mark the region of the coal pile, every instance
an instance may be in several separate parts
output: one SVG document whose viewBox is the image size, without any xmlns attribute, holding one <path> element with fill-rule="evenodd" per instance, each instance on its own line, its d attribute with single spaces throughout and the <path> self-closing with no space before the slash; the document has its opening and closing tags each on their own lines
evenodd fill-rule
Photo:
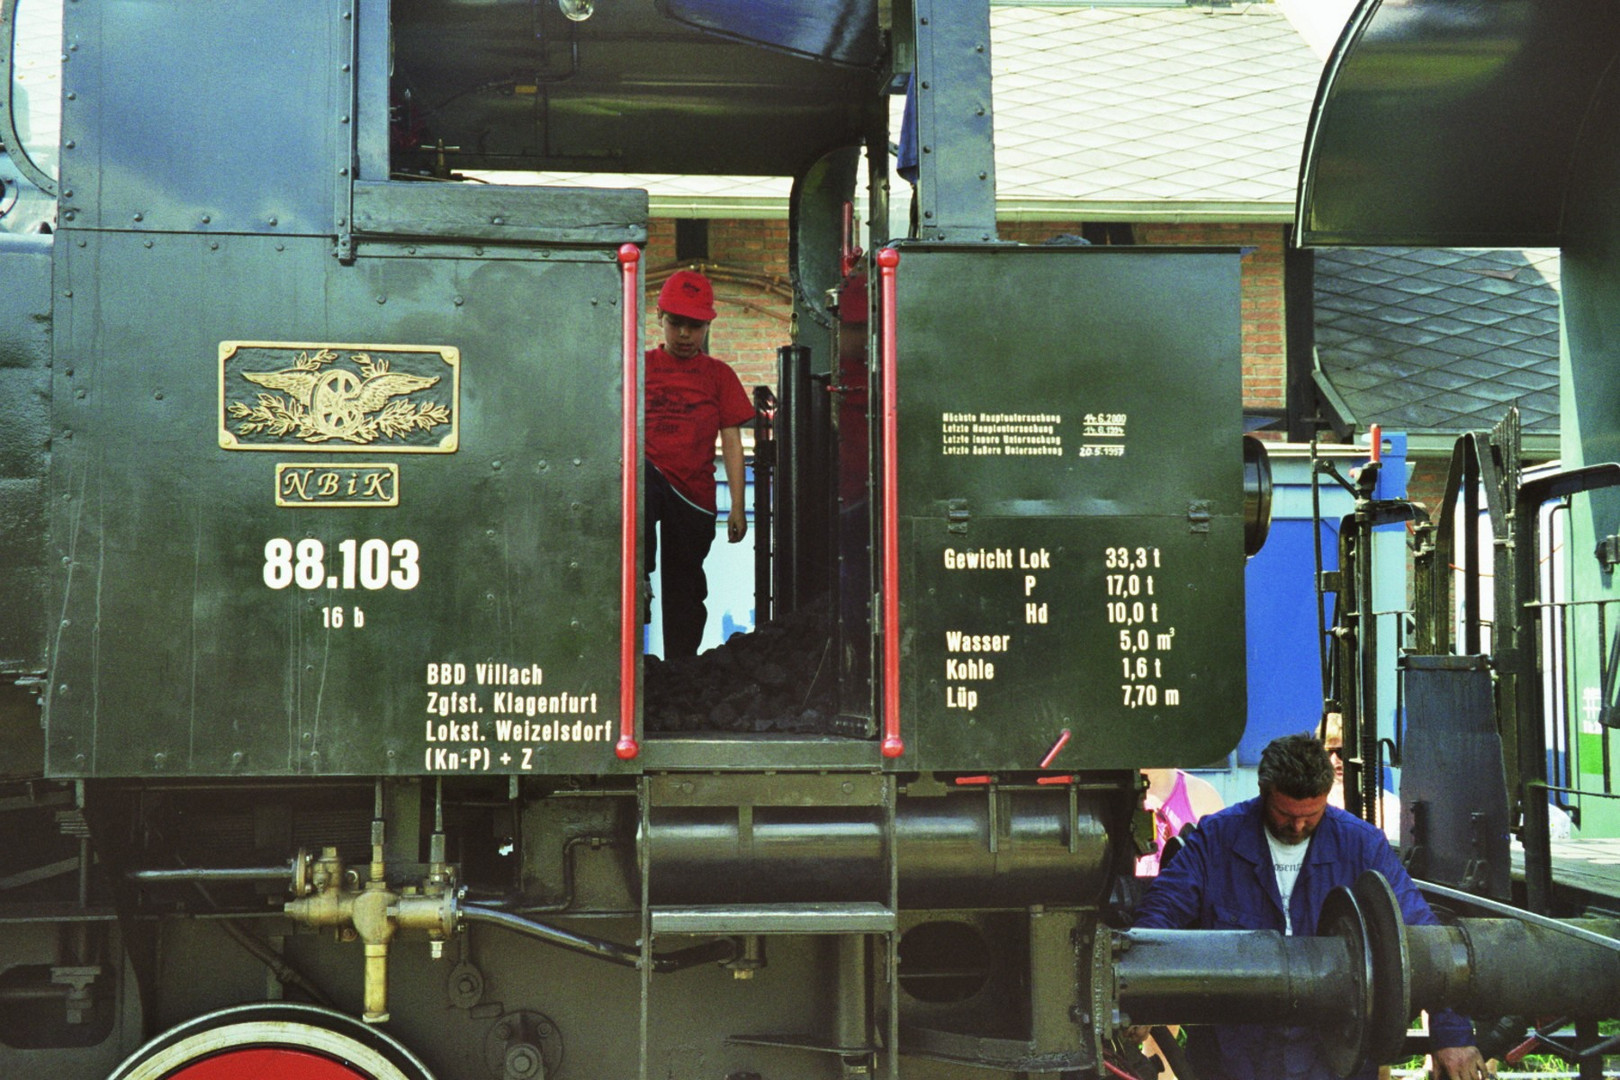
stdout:
<svg viewBox="0 0 1620 1080">
<path fill-rule="evenodd" d="M 870 721 L 837 715 L 837 668 L 825 611 L 814 607 L 759 626 L 751 632 L 734 634 L 725 644 L 696 656 L 665 661 L 651 655 L 644 659 L 644 728 L 647 733 L 693 734 L 711 732 L 775 733 L 869 737 Z"/>
</svg>

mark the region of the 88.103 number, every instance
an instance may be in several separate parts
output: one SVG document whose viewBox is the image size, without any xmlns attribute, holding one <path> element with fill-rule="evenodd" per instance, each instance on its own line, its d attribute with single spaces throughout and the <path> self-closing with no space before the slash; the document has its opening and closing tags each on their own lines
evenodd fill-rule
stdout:
<svg viewBox="0 0 1620 1080">
<path fill-rule="evenodd" d="M 294 585 L 302 589 L 354 589 L 358 586 L 372 591 L 390 587 L 402 590 L 414 589 L 420 581 L 419 549 L 415 540 L 401 539 L 390 543 L 379 539 L 358 540 L 346 539 L 336 545 L 341 561 L 330 573 L 326 566 L 326 548 L 320 540 L 308 538 L 295 542 L 277 537 L 266 542 L 264 549 L 263 581 L 269 588 L 279 590 Z"/>
</svg>

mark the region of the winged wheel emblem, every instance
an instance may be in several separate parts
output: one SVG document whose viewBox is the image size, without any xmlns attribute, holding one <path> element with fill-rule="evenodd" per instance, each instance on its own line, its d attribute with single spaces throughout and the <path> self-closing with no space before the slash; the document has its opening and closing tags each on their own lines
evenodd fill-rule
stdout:
<svg viewBox="0 0 1620 1080">
<path fill-rule="evenodd" d="M 276 393 L 259 393 L 256 404 L 233 402 L 227 408 L 239 434 L 297 438 L 309 444 L 337 440 L 366 445 L 381 438 L 400 439 L 415 431 L 428 431 L 451 420 L 448 408 L 435 402 L 411 402 L 407 396 L 436 385 L 441 378 L 391 371 L 388 360 L 359 351 L 348 356 L 350 366 L 342 366 L 335 350 L 326 349 L 298 354 L 291 367 L 267 372 L 240 372 L 243 378 Z"/>
</svg>

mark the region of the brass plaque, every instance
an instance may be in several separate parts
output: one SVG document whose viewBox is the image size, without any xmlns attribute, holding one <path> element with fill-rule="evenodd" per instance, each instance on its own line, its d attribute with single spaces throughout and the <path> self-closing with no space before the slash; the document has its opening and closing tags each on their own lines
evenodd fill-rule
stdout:
<svg viewBox="0 0 1620 1080">
<path fill-rule="evenodd" d="M 335 453 L 450 453 L 458 449 L 459 348 L 441 346 L 225 341 L 219 345 L 219 444 L 224 449 Z M 278 469 L 278 500 L 283 491 Z"/>
<path fill-rule="evenodd" d="M 342 463 L 278 463 L 276 467 L 276 505 L 286 507 L 391 507 L 399 505 L 399 466 L 393 463 L 346 464 Z"/>
</svg>

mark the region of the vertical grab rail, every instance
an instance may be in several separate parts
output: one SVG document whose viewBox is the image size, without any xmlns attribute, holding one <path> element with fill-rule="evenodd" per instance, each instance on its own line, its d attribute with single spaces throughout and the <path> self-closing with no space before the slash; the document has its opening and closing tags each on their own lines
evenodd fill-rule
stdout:
<svg viewBox="0 0 1620 1080">
<path fill-rule="evenodd" d="M 890 758 L 902 756 L 905 748 L 900 732 L 899 687 L 900 628 L 898 596 L 899 560 L 898 521 L 898 494 L 896 273 L 901 254 L 892 247 L 877 251 L 882 302 L 881 329 L 882 394 L 883 497 L 882 506 L 883 544 L 882 554 L 883 722 L 882 756 Z"/>
<path fill-rule="evenodd" d="M 635 244 L 623 244 L 617 252 L 622 272 L 623 341 L 622 358 L 623 407 L 621 438 L 621 582 L 620 701 L 620 736 L 614 751 L 619 759 L 629 761 L 640 754 L 635 729 L 635 662 L 639 620 L 636 562 L 638 518 L 636 435 L 637 404 L 636 383 L 639 326 L 637 269 L 641 251 Z"/>
<path fill-rule="evenodd" d="M 842 231 L 840 268 L 842 276 L 849 277 L 859 264 L 864 251 L 854 243 L 855 230 L 853 204 L 846 200 L 842 205 Z"/>
</svg>

